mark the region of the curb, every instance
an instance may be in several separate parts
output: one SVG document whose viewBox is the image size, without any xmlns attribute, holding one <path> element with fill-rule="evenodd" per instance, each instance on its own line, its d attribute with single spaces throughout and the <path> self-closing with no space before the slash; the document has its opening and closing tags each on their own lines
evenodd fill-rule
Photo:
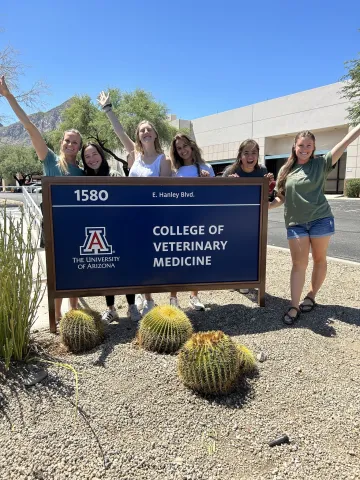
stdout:
<svg viewBox="0 0 360 480">
<path fill-rule="evenodd" d="M 334 257 L 327 257 L 327 260 L 336 263 L 340 263 L 348 265 L 360 267 L 360 262 L 358 262 L 342 259 Z M 290 249 L 289 248 L 273 246 L 274 245 L 267 245 L 267 248 L 269 248 L 277 250 L 284 251 L 289 253 L 290 251 Z M 312 257 L 312 256 L 310 252 L 309 256 Z"/>
</svg>

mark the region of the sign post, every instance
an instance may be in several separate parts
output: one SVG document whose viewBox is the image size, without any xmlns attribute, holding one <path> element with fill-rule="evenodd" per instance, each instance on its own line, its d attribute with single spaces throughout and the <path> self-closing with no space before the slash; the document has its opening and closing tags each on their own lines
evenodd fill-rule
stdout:
<svg viewBox="0 0 360 480">
<path fill-rule="evenodd" d="M 214 178 L 150 178 L 82 177 L 43 177 L 42 182 L 50 330 L 56 332 L 54 298 L 178 291 L 241 288 L 258 288 L 258 304 L 264 307 L 266 266 L 268 179 Z"/>
</svg>

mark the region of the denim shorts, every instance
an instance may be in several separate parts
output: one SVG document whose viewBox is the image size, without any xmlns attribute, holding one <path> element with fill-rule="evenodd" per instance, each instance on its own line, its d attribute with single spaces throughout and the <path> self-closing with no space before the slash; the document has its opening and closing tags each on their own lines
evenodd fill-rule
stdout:
<svg viewBox="0 0 360 480">
<path fill-rule="evenodd" d="M 316 220 L 303 224 L 294 225 L 287 228 L 287 239 L 294 239 L 307 236 L 307 237 L 314 238 L 329 236 L 333 235 L 335 232 L 335 225 L 333 216 L 320 219 Z"/>
</svg>

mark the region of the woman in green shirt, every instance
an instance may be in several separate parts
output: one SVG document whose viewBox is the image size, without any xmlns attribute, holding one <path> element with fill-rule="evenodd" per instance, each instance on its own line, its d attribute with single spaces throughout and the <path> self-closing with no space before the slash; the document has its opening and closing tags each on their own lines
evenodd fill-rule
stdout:
<svg viewBox="0 0 360 480">
<path fill-rule="evenodd" d="M 324 156 L 315 158 L 315 137 L 311 131 L 304 131 L 297 134 L 295 138 L 290 157 L 280 171 L 276 188 L 277 196 L 269 205 L 269 210 L 284 204 L 284 213 L 288 239 L 292 260 L 292 268 L 290 280 L 291 294 L 291 304 L 283 318 L 284 323 L 291 325 L 298 319 L 301 313 L 310 312 L 316 305 L 315 298 L 326 277 L 327 265 L 326 257 L 329 241 L 335 230 L 333 215 L 329 204 L 324 194 L 324 185 L 328 175 L 345 150 L 360 134 L 360 124 L 350 132 L 329 152 Z M 300 305 L 300 300 L 304 285 L 310 247 L 312 252 L 313 268 L 310 289 Z"/>
<path fill-rule="evenodd" d="M 82 145 L 82 138 L 79 132 L 73 129 L 64 132 L 60 147 L 60 156 L 56 155 L 53 151 L 49 149 L 40 132 L 20 106 L 15 98 L 11 93 L 6 84 L 4 76 L 0 77 L 0 96 L 4 96 L 17 117 L 29 134 L 30 138 L 39 160 L 43 162 L 44 176 L 62 176 L 67 175 L 78 176 L 82 176 L 84 173 L 82 169 L 78 167 L 76 159 L 79 151 Z M 56 321 L 60 321 L 61 311 L 62 298 L 55 298 L 55 315 Z M 78 299 L 74 297 L 69 299 L 71 308 L 76 309 L 78 305 Z"/>
</svg>

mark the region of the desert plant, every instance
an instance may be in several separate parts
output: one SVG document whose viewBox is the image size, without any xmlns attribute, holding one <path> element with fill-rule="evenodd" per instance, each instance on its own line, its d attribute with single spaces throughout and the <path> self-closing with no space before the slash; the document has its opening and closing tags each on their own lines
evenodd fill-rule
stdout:
<svg viewBox="0 0 360 480">
<path fill-rule="evenodd" d="M 230 392 L 235 386 L 239 374 L 240 360 L 237 347 L 231 338 L 220 331 L 203 332 L 195 333 L 183 347 L 179 353 L 178 360 L 178 372 L 185 385 L 201 393 L 208 394 L 225 394 Z"/>
<path fill-rule="evenodd" d="M 104 338 L 104 326 L 101 321 L 101 317 L 99 313 L 91 310 L 76 310 L 74 309 L 69 311 L 61 318 L 60 325 L 60 332 L 62 341 L 67 348 L 74 353 L 77 353 L 90 350 L 100 344 Z"/>
<path fill-rule="evenodd" d="M 35 262 L 36 254 L 36 247 L 32 240 L 32 219 L 26 216 L 23 208 L 17 209 L 15 215 L 6 206 L 0 209 L 0 357 L 4 358 L 6 368 L 8 368 L 11 358 L 15 360 L 23 360 L 28 352 L 30 336 L 30 330 L 36 319 L 37 310 L 42 298 L 43 293 L 41 285 L 41 273 L 39 263 Z"/>
<path fill-rule="evenodd" d="M 239 373 L 244 375 L 248 374 L 255 370 L 256 366 L 256 360 L 254 356 L 253 352 L 243 345 L 238 344 L 237 347 L 240 363 L 239 367 L 240 369 Z"/>
<path fill-rule="evenodd" d="M 155 351 L 161 353 L 171 353 L 175 352 L 191 337 L 193 330 L 190 321 L 184 312 L 177 308 L 170 305 L 162 305 L 154 308 L 147 313 L 140 322 L 138 333 L 137 335 L 140 346 L 148 350 Z"/>
<path fill-rule="evenodd" d="M 353 178 L 355 179 L 350 179 L 346 180 L 345 193 L 346 196 L 352 198 L 356 198 L 360 197 L 360 179 L 358 178 Z"/>
</svg>

